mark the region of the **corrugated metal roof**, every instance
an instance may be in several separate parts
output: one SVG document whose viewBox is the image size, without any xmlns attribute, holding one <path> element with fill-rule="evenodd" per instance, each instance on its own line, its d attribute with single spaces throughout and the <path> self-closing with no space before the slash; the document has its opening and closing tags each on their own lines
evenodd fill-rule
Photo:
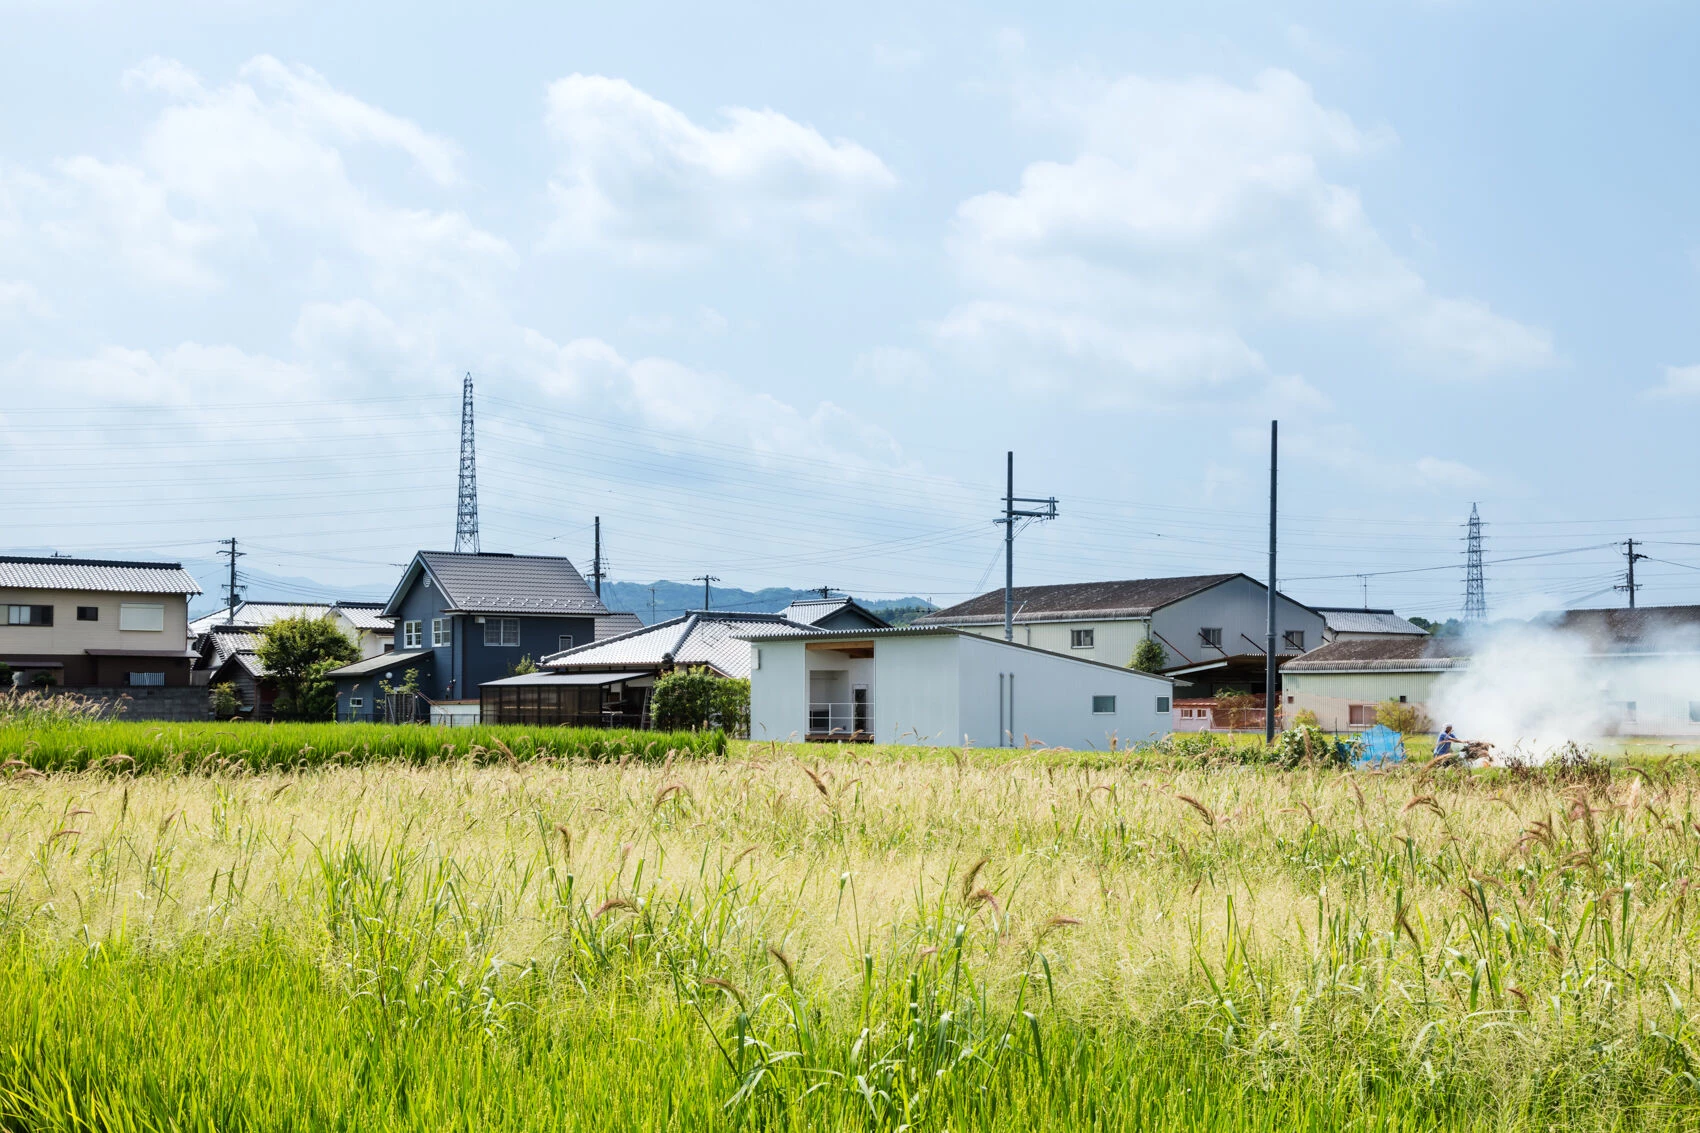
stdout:
<svg viewBox="0 0 1700 1133">
<path fill-rule="evenodd" d="M 1236 574 L 1209 575 L 1020 587 L 1012 591 L 1016 622 L 1039 622 L 1074 618 L 1145 617 L 1157 609 L 1240 576 Z M 1001 624 L 1004 614 L 1004 592 L 1000 589 L 915 619 L 917 625 Z"/>
<path fill-rule="evenodd" d="M 393 668 L 402 668 L 432 658 L 432 652 L 428 650 L 402 652 L 386 652 L 333 670 L 327 675 L 333 678 L 342 677 L 362 676 L 389 671 Z"/>
<path fill-rule="evenodd" d="M 611 639 L 582 646 L 545 657 L 541 665 L 555 671 L 630 667 L 654 670 L 664 666 L 670 654 L 673 665 L 707 665 L 726 676 L 747 677 L 751 669 L 747 637 L 781 633 L 813 634 L 820 631 L 777 615 L 710 611 L 688 614 Z"/>
<path fill-rule="evenodd" d="M 1335 634 L 1365 634 L 1426 636 L 1426 631 L 1398 615 L 1393 610 L 1315 607 L 1316 611 L 1323 614 L 1328 632 Z"/>
<path fill-rule="evenodd" d="M 200 587 L 179 563 L 158 563 L 91 559 L 0 556 L 0 587 L 131 593 L 192 595 L 201 593 Z"/>
<path fill-rule="evenodd" d="M 475 614 L 569 614 L 604 615 L 609 612 L 568 559 L 557 557 L 422 551 L 415 557 L 442 589 L 453 610 Z M 390 610 L 415 573 L 411 567 L 385 609 Z"/>
<path fill-rule="evenodd" d="M 597 618 L 595 624 L 595 641 L 600 642 L 644 628 L 644 624 L 638 614 L 626 612 L 615 612 Z"/>
<path fill-rule="evenodd" d="M 1282 665 L 1282 672 L 1435 671 L 1459 667 L 1466 663 L 1472 651 L 1468 639 L 1460 637 L 1434 637 L 1425 634 L 1419 637 L 1399 636 L 1342 639 L 1322 646 Z"/>
</svg>

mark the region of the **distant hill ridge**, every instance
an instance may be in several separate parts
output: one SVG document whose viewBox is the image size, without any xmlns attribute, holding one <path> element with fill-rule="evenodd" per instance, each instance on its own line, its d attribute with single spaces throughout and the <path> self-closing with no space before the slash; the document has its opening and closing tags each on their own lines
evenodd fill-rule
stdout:
<svg viewBox="0 0 1700 1133">
<path fill-rule="evenodd" d="M 703 589 L 701 583 L 681 583 L 662 580 L 651 583 L 604 582 L 602 598 L 609 609 L 635 612 L 647 623 L 663 621 L 703 607 Z M 773 587 L 752 591 L 731 587 L 714 586 L 711 593 L 711 608 L 749 612 L 779 612 L 796 600 L 821 597 L 820 591 Z M 935 607 L 920 596 L 892 599 L 871 600 L 858 598 L 858 602 L 869 609 L 901 624 Z M 651 606 L 652 590 L 654 601 L 653 615 Z M 841 596 L 843 592 L 833 591 L 834 596 Z"/>
</svg>

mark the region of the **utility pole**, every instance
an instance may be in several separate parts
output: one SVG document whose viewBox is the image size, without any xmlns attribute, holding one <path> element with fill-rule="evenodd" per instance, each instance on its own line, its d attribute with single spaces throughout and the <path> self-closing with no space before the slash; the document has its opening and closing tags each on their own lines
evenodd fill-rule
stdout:
<svg viewBox="0 0 1700 1133">
<path fill-rule="evenodd" d="M 594 581 L 594 591 L 599 600 L 602 595 L 602 583 L 605 573 L 602 561 L 600 534 L 600 517 L 596 516 L 594 522 L 594 549 L 591 576 Z"/>
<path fill-rule="evenodd" d="M 234 624 L 234 613 L 239 594 L 237 579 L 236 559 L 246 554 L 237 550 L 237 539 L 232 537 L 228 539 L 219 541 L 221 545 L 228 548 L 217 553 L 229 558 L 229 570 L 227 590 L 227 624 Z"/>
<path fill-rule="evenodd" d="M 1483 565 L 1482 526 L 1477 506 L 1473 502 L 1467 536 L 1466 589 L 1464 616 L 1465 623 L 1485 621 L 1487 614 Z"/>
<path fill-rule="evenodd" d="M 1625 584 L 1616 586 L 1614 589 L 1628 592 L 1628 607 L 1632 609 L 1636 608 L 1636 594 L 1638 587 L 1635 578 L 1635 562 L 1649 558 L 1644 554 L 1636 551 L 1636 540 L 1631 538 L 1626 541 L 1627 572 Z"/>
<path fill-rule="evenodd" d="M 650 593 L 651 620 L 651 624 L 655 624 L 656 618 L 657 603 L 656 594 L 656 588 L 652 586 L 648 588 Z"/>
<path fill-rule="evenodd" d="M 1006 495 L 1004 516 L 996 522 L 1005 526 L 1006 578 L 1004 593 L 1004 639 L 1013 642 L 1013 549 L 1016 520 L 1026 518 L 1049 520 L 1058 517 L 1056 497 L 1040 498 L 1014 497 L 1013 450 L 1006 453 Z M 1018 509 L 1017 504 L 1041 506 Z"/>
<path fill-rule="evenodd" d="M 1274 741 L 1278 694 L 1276 638 L 1277 634 L 1277 488 L 1278 421 L 1272 421 L 1270 437 L 1269 525 L 1265 694 L 1266 743 Z"/>
<path fill-rule="evenodd" d="M 831 597 L 831 588 L 826 586 L 815 588 L 820 595 L 822 599 L 827 599 Z"/>
<path fill-rule="evenodd" d="M 720 581 L 719 577 L 705 574 L 704 576 L 696 576 L 692 581 L 701 581 L 704 585 L 704 601 L 703 608 L 706 612 L 710 607 L 711 601 L 711 595 L 710 584 L 716 581 Z"/>
<path fill-rule="evenodd" d="M 454 550 L 458 553 L 466 550 L 477 554 L 480 550 L 478 524 L 472 375 L 468 372 L 464 377 L 457 507 L 457 524 Z"/>
<path fill-rule="evenodd" d="M 1367 587 L 1369 575 L 1360 573 L 1359 577 L 1362 589 L 1362 604 L 1364 609 L 1368 611 Z"/>
</svg>

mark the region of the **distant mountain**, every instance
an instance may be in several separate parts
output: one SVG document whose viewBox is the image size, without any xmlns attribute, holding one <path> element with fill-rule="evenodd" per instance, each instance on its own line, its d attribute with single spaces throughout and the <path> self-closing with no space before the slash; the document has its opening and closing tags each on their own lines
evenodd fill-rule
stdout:
<svg viewBox="0 0 1700 1133">
<path fill-rule="evenodd" d="M 634 612 L 648 625 L 703 608 L 703 586 L 699 583 L 682 583 L 662 580 L 651 583 L 608 582 L 603 585 L 603 600 L 610 610 Z M 819 591 L 772 587 L 753 592 L 733 587 L 714 586 L 711 593 L 711 609 L 753 612 L 780 612 L 794 600 L 820 597 Z M 871 600 L 857 599 L 862 605 L 883 616 L 888 609 L 895 613 L 894 622 L 904 623 L 933 608 L 932 604 L 918 596 L 893 599 Z"/>
<path fill-rule="evenodd" d="M 290 576 L 246 569 L 239 563 L 238 584 L 244 598 L 252 601 L 304 602 L 363 601 L 384 601 L 389 598 L 400 572 L 396 571 L 396 578 L 376 579 L 350 585 L 330 585 L 302 576 Z M 228 564 L 222 559 L 185 559 L 178 560 L 202 588 L 203 593 L 190 601 L 190 617 L 196 617 L 225 607 L 225 590 L 228 580 Z"/>
</svg>

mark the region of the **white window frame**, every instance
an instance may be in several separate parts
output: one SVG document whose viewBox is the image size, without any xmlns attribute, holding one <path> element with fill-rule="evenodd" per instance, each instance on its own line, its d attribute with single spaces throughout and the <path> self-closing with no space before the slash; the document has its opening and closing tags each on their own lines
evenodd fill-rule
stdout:
<svg viewBox="0 0 1700 1133">
<path fill-rule="evenodd" d="M 1199 632 L 1201 641 L 1206 647 L 1222 651 L 1222 635 L 1223 631 L 1221 627 L 1201 627 Z"/>
<path fill-rule="evenodd" d="M 364 697 L 349 697 L 348 702 L 350 710 L 357 710 L 364 708 Z"/>
<path fill-rule="evenodd" d="M 1071 630 L 1071 649 L 1095 649 L 1095 634 L 1093 628 L 1079 628 Z"/>
<path fill-rule="evenodd" d="M 1283 632 L 1283 644 L 1301 652 L 1305 652 L 1305 630 L 1288 630 Z"/>
<path fill-rule="evenodd" d="M 558 635 L 558 651 L 565 651 L 575 647 L 575 635 L 568 634 Z"/>
<path fill-rule="evenodd" d="M 452 619 L 445 617 L 441 618 L 432 618 L 431 623 L 432 644 L 433 648 L 450 646 L 452 642 Z"/>
<path fill-rule="evenodd" d="M 1094 694 L 1092 698 L 1092 715 L 1116 715 L 1116 696 L 1112 694 L 1104 695 Z M 1108 701 L 1108 707 L 1100 707 L 1101 703 Z"/>
<path fill-rule="evenodd" d="M 1156 697 L 1156 710 L 1158 714 L 1167 714 L 1171 712 L 1172 708 L 1172 697 L 1164 695 L 1160 695 Z"/>
<path fill-rule="evenodd" d="M 136 632 L 163 632 L 165 627 L 165 606 L 161 603 L 121 603 L 119 610 L 119 622 L 118 627 L 121 631 Z"/>
<path fill-rule="evenodd" d="M 417 649 L 421 647 L 423 623 L 421 620 L 407 620 L 402 623 L 402 632 L 403 640 L 402 645 L 404 649 Z"/>
<path fill-rule="evenodd" d="M 490 617 L 485 621 L 484 643 L 485 647 L 516 648 L 520 646 L 520 618 Z M 510 625 L 513 631 L 512 640 L 508 640 L 507 631 Z"/>
</svg>

